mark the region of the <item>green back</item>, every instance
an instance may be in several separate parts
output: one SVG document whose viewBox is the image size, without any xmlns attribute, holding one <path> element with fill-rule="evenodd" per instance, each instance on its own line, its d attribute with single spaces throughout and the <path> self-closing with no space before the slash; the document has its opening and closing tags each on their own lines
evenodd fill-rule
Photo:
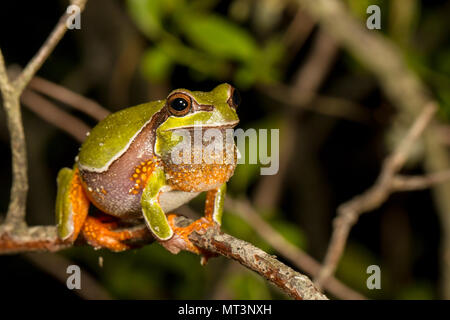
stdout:
<svg viewBox="0 0 450 320">
<path fill-rule="evenodd" d="M 147 123 L 151 120 L 153 115 L 163 108 L 166 100 L 159 100 L 124 109 L 110 115 L 96 125 L 92 130 L 82 146 L 78 157 L 78 161 L 80 168 L 91 171 L 101 172 L 106 170 L 112 162 L 123 154 L 127 149 L 136 136 Z"/>
</svg>

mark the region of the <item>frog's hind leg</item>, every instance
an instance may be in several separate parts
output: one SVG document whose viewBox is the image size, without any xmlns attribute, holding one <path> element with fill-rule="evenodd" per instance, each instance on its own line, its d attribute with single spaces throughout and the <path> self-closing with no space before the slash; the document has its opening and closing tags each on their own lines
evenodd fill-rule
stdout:
<svg viewBox="0 0 450 320">
<path fill-rule="evenodd" d="M 107 221 L 101 217 L 94 217 L 88 216 L 89 207 L 90 203 L 82 187 L 78 169 L 62 168 L 57 177 L 58 189 L 56 203 L 56 215 L 58 235 L 65 242 L 73 243 L 78 237 L 81 232 L 85 240 L 92 246 L 96 248 L 106 248 L 115 251 L 122 251 L 132 248 L 128 245 L 121 242 L 123 241 L 142 237 L 146 229 L 142 230 L 130 231 L 129 230 L 119 231 L 113 230 L 117 225 L 115 222 Z"/>
<path fill-rule="evenodd" d="M 64 168 L 58 172 L 57 182 L 58 188 L 56 202 L 56 217 L 58 236 L 63 240 L 67 242 L 72 243 L 76 240 L 87 217 L 89 209 L 89 201 L 84 192 L 79 175 L 79 172 L 77 168 L 72 169 Z"/>
</svg>

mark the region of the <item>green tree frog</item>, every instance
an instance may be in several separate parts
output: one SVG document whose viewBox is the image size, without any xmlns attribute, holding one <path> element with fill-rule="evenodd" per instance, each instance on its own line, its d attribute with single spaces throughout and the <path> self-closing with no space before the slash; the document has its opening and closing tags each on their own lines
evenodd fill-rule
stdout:
<svg viewBox="0 0 450 320">
<path fill-rule="evenodd" d="M 178 89 L 171 92 L 165 100 L 159 100 L 124 109 L 108 116 L 94 127 L 81 147 L 73 168 L 62 168 L 58 174 L 57 181 L 58 187 L 56 203 L 56 214 L 58 234 L 62 240 L 72 243 L 81 234 L 89 244 L 96 248 L 107 248 L 114 251 L 122 251 L 130 248 L 126 241 L 136 236 L 133 232 L 117 229 L 118 222 L 137 222 L 143 219 L 156 240 L 172 253 L 177 253 L 181 248 L 200 254 L 201 250 L 188 240 L 188 236 L 192 231 L 207 228 L 215 224 L 220 224 L 227 182 L 233 174 L 235 168 L 237 152 L 233 139 L 224 140 L 224 148 L 232 149 L 234 161 L 228 162 L 214 162 L 204 156 L 198 164 L 194 161 L 175 162 L 172 153 L 184 139 L 177 134 L 177 130 L 183 129 L 192 132 L 196 130 L 217 129 L 221 132 L 234 128 L 239 121 L 236 110 L 241 100 L 238 93 L 230 84 L 222 84 L 209 92 L 192 91 L 185 89 Z M 201 192 L 206 192 L 205 215 L 187 227 L 177 227 L 174 222 L 176 215 L 169 212 L 188 202 Z M 102 214 L 88 214 L 90 204 L 94 205 Z"/>
</svg>

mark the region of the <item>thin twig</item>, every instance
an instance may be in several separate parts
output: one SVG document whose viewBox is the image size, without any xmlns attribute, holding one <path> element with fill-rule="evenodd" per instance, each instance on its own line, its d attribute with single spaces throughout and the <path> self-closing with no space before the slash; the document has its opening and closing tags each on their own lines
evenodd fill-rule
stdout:
<svg viewBox="0 0 450 320">
<path fill-rule="evenodd" d="M 307 15 L 303 11 L 299 9 L 296 13 L 294 17 L 289 25 L 286 29 L 286 31 L 283 35 L 282 41 L 288 49 L 286 54 L 289 58 L 293 58 L 298 52 L 312 32 L 314 28 L 315 22 Z"/>
<path fill-rule="evenodd" d="M 392 187 L 391 187 L 393 191 L 409 191 L 425 189 L 437 184 L 445 182 L 450 180 L 450 170 L 445 171 L 433 173 L 422 176 L 412 176 L 396 175 L 393 179 L 392 183 Z"/>
</svg>

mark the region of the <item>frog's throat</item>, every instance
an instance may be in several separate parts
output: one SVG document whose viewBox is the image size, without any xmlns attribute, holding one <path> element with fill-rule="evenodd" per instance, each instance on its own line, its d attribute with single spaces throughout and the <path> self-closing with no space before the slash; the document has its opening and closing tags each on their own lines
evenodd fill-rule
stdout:
<svg viewBox="0 0 450 320">
<path fill-rule="evenodd" d="M 239 119 L 235 121 L 225 122 L 220 123 L 204 124 L 190 124 L 174 127 L 168 129 L 162 130 L 158 129 L 156 132 L 156 135 L 154 147 L 154 154 L 161 157 L 163 153 L 168 152 L 176 145 L 181 141 L 172 140 L 172 134 L 178 130 L 182 129 L 189 130 L 193 130 L 196 128 L 206 129 L 210 128 L 225 129 L 232 129 L 239 123 Z M 164 147 L 162 141 L 171 141 L 170 143 L 166 143 Z"/>
<path fill-rule="evenodd" d="M 120 158 L 129 148 L 136 138 L 148 124 L 152 121 L 153 117 L 151 117 L 148 121 L 144 123 L 141 128 L 137 131 L 123 148 L 118 152 L 103 166 L 99 168 L 83 165 L 82 163 L 78 162 L 77 164 L 80 169 L 84 171 L 100 173 L 107 171 L 113 162 Z"/>
</svg>

